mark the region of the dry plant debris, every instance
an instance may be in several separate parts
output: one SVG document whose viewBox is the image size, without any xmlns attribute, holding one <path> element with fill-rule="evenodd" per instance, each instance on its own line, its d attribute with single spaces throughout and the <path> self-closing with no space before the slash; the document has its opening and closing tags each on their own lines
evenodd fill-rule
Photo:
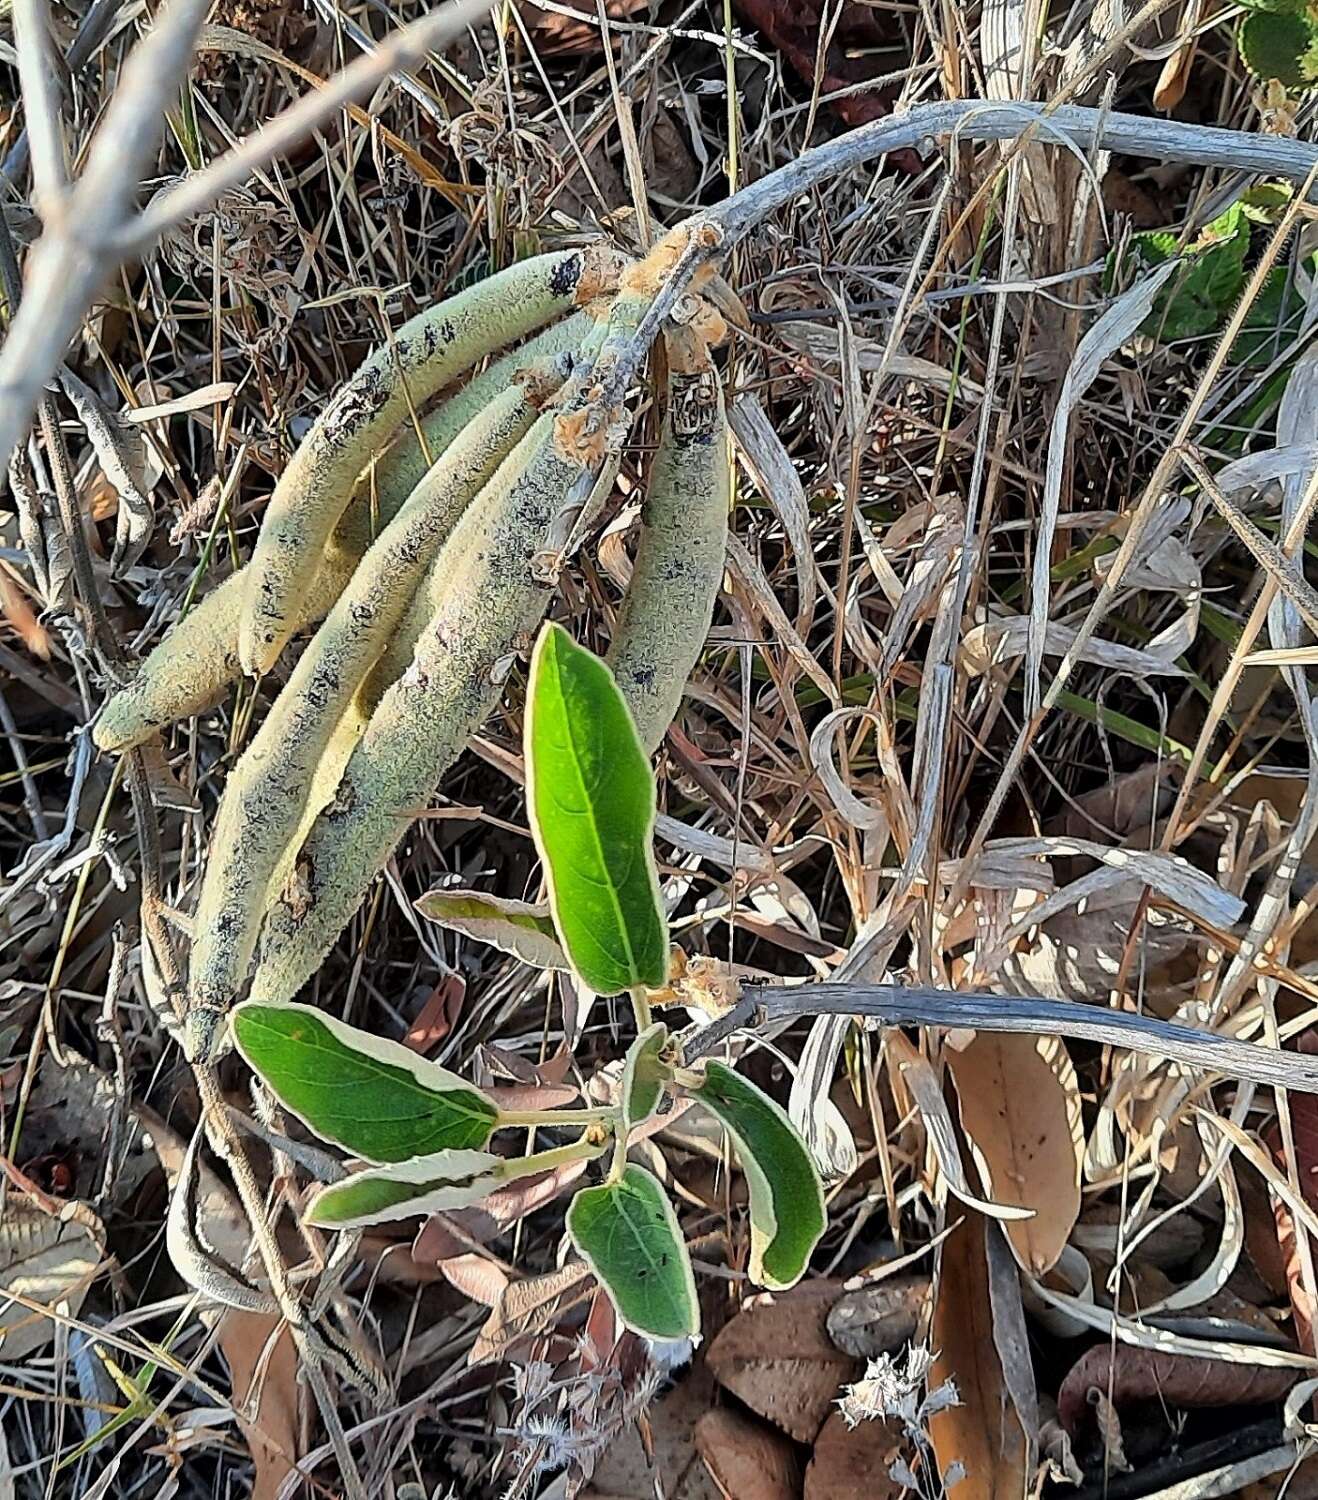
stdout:
<svg viewBox="0 0 1318 1500">
<path fill-rule="evenodd" d="M 10 753 L 0 803 L 0 1496 L 159 1494 L 778 1497 L 1314 1493 L 1318 743 L 1310 521 L 1317 500 L 1312 19 L 1304 6 L 1153 1 L 1137 9 L 667 3 L 440 7 L 170 2 L 148 16 L 107 0 L 18 0 L 2 13 L 0 728 Z M 653 1342 L 625 1325 L 567 1235 L 567 1204 L 608 1170 L 562 1132 L 633 1097 L 646 1054 L 562 950 L 524 788 L 528 656 L 543 615 L 614 665 L 656 767 L 658 884 L 679 954 L 661 1012 L 692 1070 L 720 1058 L 783 1105 L 826 1175 L 828 1226 L 799 1285 L 764 1293 L 764 1190 L 710 1112 L 628 1114 L 625 1170 L 658 1184 L 691 1254 L 702 1344 Z M 460 1077 L 548 1160 L 416 1219 L 327 1231 L 307 1206 L 354 1177 L 223 1045 L 233 1001 L 265 1003 L 301 1002 Z"/>
</svg>

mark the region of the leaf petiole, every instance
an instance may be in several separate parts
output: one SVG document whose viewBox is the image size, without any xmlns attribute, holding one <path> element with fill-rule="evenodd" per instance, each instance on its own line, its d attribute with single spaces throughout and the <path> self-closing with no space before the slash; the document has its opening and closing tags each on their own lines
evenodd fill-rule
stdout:
<svg viewBox="0 0 1318 1500">
<path fill-rule="evenodd" d="M 511 1127 L 578 1125 L 587 1125 L 598 1122 L 613 1124 L 620 1113 L 617 1105 L 574 1109 L 533 1110 L 517 1111 L 500 1111 L 494 1127 L 496 1131 Z"/>
<path fill-rule="evenodd" d="M 632 987 L 628 992 L 631 999 L 638 1033 L 646 1031 L 652 1025 L 652 1014 L 647 990 L 645 986 L 638 985 Z"/>
<path fill-rule="evenodd" d="M 589 1131 L 574 1142 L 515 1160 L 508 1161 L 500 1174 L 505 1181 L 540 1174 L 577 1161 L 594 1159 L 605 1153 L 609 1144 L 607 1137 L 601 1138 L 597 1132 Z"/>
</svg>

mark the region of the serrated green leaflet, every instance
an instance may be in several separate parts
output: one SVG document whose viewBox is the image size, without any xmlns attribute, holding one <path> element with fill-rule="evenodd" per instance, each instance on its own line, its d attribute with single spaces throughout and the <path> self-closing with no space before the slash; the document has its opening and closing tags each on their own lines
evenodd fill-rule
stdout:
<svg viewBox="0 0 1318 1500">
<path fill-rule="evenodd" d="M 640 986 L 659 988 L 667 976 L 668 943 L 652 849 L 655 808 L 654 779 L 628 710 L 610 671 L 598 657 L 574 644 L 563 628 L 550 624 L 541 634 L 532 657 L 525 739 L 529 812 L 536 844 L 545 865 L 555 926 L 574 971 L 597 994 L 615 994 Z"/>
<path fill-rule="evenodd" d="M 482 1151 L 454 1150 L 389 1166 L 367 1169 L 321 1190 L 309 1204 L 305 1217 L 310 1223 L 333 1228 L 358 1227 L 477 1204 L 504 1183 L 507 1167 L 505 1159 Z"/>
<path fill-rule="evenodd" d="M 233 1038 L 240 1053 L 286 1107 L 319 1136 L 372 1163 L 396 1162 L 452 1148 L 473 1149 L 486 1145 L 499 1115 L 496 1104 L 471 1084 L 399 1044 L 370 1035 L 307 1006 L 242 1003 L 232 1013 Z"/>
<path fill-rule="evenodd" d="M 655 1112 L 662 1097 L 663 1083 L 672 1075 L 672 1068 L 660 1059 L 668 1040 L 668 1028 L 663 1022 L 656 1022 L 635 1038 L 626 1056 L 620 1092 L 623 1112 L 622 1131 L 627 1131 L 647 1119 Z"/>
<path fill-rule="evenodd" d="M 1244 16 L 1237 33 L 1237 44 L 1242 59 L 1251 72 L 1261 79 L 1277 79 L 1288 89 L 1298 91 L 1312 86 L 1313 75 L 1308 55 L 1315 42 L 1315 28 L 1305 15 L 1259 10 Z"/>
<path fill-rule="evenodd" d="M 699 1330 L 700 1317 L 692 1268 L 675 1214 L 659 1181 L 644 1168 L 628 1164 L 620 1181 L 579 1191 L 568 1210 L 567 1227 L 571 1239 L 609 1295 L 624 1326 L 660 1340 L 695 1336 Z"/>
<path fill-rule="evenodd" d="M 544 969 L 567 969 L 568 962 L 556 935 L 548 906 L 543 907 L 468 890 L 435 890 L 420 898 L 416 907 L 424 916 L 442 926 L 458 931 L 513 955 L 529 965 Z"/>
<path fill-rule="evenodd" d="M 751 1280 L 773 1289 L 789 1288 L 800 1279 L 827 1224 L 822 1187 L 807 1149 L 783 1109 L 754 1085 L 723 1064 L 709 1062 L 702 1087 L 690 1090 L 691 1097 L 716 1116 L 731 1136 L 748 1183 L 751 1220 Z"/>
</svg>

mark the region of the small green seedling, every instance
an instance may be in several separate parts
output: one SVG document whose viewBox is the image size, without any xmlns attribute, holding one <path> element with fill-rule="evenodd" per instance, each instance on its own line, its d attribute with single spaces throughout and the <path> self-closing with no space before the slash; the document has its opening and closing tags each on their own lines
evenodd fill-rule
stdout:
<svg viewBox="0 0 1318 1500">
<path fill-rule="evenodd" d="M 655 793 L 652 772 L 624 697 L 607 666 L 552 623 L 542 631 L 532 657 L 525 731 L 529 817 L 551 896 L 546 908 L 462 891 L 432 892 L 419 906 L 432 919 L 546 968 L 565 969 L 598 993 L 630 995 L 637 1023 L 614 1104 L 583 1109 L 507 1112 L 477 1087 L 412 1052 L 303 1005 L 246 1001 L 233 1011 L 232 1032 L 238 1050 L 288 1110 L 316 1134 L 368 1165 L 318 1192 L 307 1208 L 308 1221 L 329 1228 L 353 1228 L 477 1203 L 510 1182 L 570 1163 L 612 1156 L 604 1181 L 577 1191 L 565 1224 L 572 1243 L 607 1291 L 623 1325 L 654 1339 L 695 1338 L 701 1319 L 692 1266 L 673 1207 L 657 1177 L 627 1159 L 629 1136 L 678 1094 L 707 1109 L 725 1127 L 747 1177 L 750 1203 L 750 1279 L 765 1288 L 788 1288 L 801 1278 L 827 1223 L 821 1184 L 808 1151 L 780 1105 L 729 1067 L 713 1061 L 700 1070 L 683 1066 L 680 1044 L 649 1011 L 670 977 L 668 935 L 653 852 Z M 497 1132 L 526 1125 L 581 1128 L 576 1140 L 529 1156 L 507 1158 L 488 1149 Z"/>
</svg>

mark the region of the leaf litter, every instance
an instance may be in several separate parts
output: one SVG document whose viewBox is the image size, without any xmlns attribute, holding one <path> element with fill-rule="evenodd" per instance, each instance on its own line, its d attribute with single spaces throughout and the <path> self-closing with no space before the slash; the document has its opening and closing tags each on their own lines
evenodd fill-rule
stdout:
<svg viewBox="0 0 1318 1500">
<path fill-rule="evenodd" d="M 1308 1052 L 1314 1020 L 1314 774 L 1306 536 L 1314 488 L 1311 252 L 1286 195 L 1206 235 L 1242 187 L 1223 169 L 1074 156 L 1041 137 L 1022 151 L 957 142 L 795 200 L 738 251 L 736 286 L 752 315 L 731 356 L 730 416 L 741 457 L 727 590 L 661 765 L 660 874 L 692 958 L 730 960 L 741 979 L 849 979 L 1073 998 Z M 760 1302 L 744 1295 L 750 1229 L 743 1183 L 721 1137 L 659 1120 L 710 1335 L 691 1361 L 598 1326 L 583 1266 L 562 1256 L 562 1180 L 368 1237 L 322 1287 L 333 1245 L 294 1226 L 303 1177 L 268 1146 L 264 1184 L 290 1266 L 348 1368 L 395 1364 L 418 1384 L 387 1396 L 345 1377 L 336 1399 L 382 1481 L 422 1474 L 428 1493 L 554 1493 L 529 1453 L 557 1453 L 585 1495 L 847 1495 L 856 1475 L 929 1494 L 1017 1493 L 1044 1469 L 1092 1484 L 1127 1464 L 1130 1496 L 1200 1482 L 1276 1495 L 1304 1437 L 1282 1404 L 1313 1372 L 1314 1121 L 1309 1101 L 1054 1037 L 872 1032 L 830 1017 L 735 1044 L 807 1132 L 829 1174 L 830 1226 L 804 1284 Z M 191 223 L 103 297 L 50 399 L 57 404 L 92 545 L 97 601 L 119 641 L 141 652 L 243 559 L 285 447 L 382 331 L 452 282 L 568 229 L 640 234 L 603 35 L 643 135 L 661 119 L 670 168 L 640 207 L 656 223 L 724 193 L 718 163 L 750 181 L 883 99 L 967 96 L 981 68 L 992 98 L 1059 98 L 1107 80 L 1113 107 L 1146 110 L 1148 60 L 1177 61 L 1176 85 L 1204 121 L 1253 132 L 1268 101 L 1237 80 L 1231 26 L 1193 6 L 1165 8 L 1145 33 L 1057 33 L 1007 67 L 1028 10 L 1004 0 L 976 13 L 847 11 L 823 48 L 802 48 L 783 6 L 749 6 L 727 33 L 721 7 L 523 9 L 517 48 L 484 26 L 342 118 L 212 223 Z M 40 442 L 11 469 L 0 723 L 7 742 L 0 1071 L 9 1173 L 0 1216 L 0 1352 L 22 1392 L 0 1413 L 12 1485 L 72 1494 L 170 1486 L 181 1468 L 271 1497 L 333 1467 L 303 1410 L 292 1343 L 277 1316 L 198 1295 L 159 1259 L 168 1190 L 202 1115 L 190 1079 L 149 1003 L 160 987 L 135 928 L 145 856 L 122 783 L 70 739 L 100 703 L 104 671 L 71 604 L 68 552 Z M 533 1069 L 564 1049 L 566 986 L 520 963 L 476 949 L 470 924 L 538 913 L 543 902 L 518 783 L 520 726 L 509 706 L 446 784 L 320 979 L 320 1003 L 491 1087 L 490 1044 Z M 258 125 L 275 100 L 385 34 L 382 14 L 350 6 L 351 31 L 282 4 L 292 25 L 263 35 L 249 8 L 225 5 L 156 165 L 167 180 Z M 262 687 L 167 733 L 157 775 L 166 905 L 187 920 L 219 766 L 260 722 Z M 222 1164 L 203 1152 L 191 1200 L 197 1253 L 259 1287 L 248 1226 Z M 78 1341 L 129 1378 L 108 1400 L 122 1419 L 86 1449 L 72 1402 Z M 616 576 L 580 561 L 558 612 L 578 637 L 607 636 Z M 1170 240 L 1157 264 L 1133 244 L 1115 188 L 1122 177 L 1152 197 Z M 477 892 L 489 904 L 421 940 L 410 915 L 428 891 Z M 612 1016 L 577 995 L 585 1071 L 562 1085 L 591 1100 Z M 97 105 L 122 68 L 121 43 L 102 32 L 78 87 Z M 201 529 L 168 534 L 217 480 L 222 500 Z M 272 1138 L 298 1129 L 268 1097 L 254 1104 Z M 625 455 L 619 495 L 638 495 L 647 453 Z M 65 117 L 71 157 L 100 111 Z M 1143 514 L 1152 524 L 1118 568 L 1119 549 Z"/>
</svg>

